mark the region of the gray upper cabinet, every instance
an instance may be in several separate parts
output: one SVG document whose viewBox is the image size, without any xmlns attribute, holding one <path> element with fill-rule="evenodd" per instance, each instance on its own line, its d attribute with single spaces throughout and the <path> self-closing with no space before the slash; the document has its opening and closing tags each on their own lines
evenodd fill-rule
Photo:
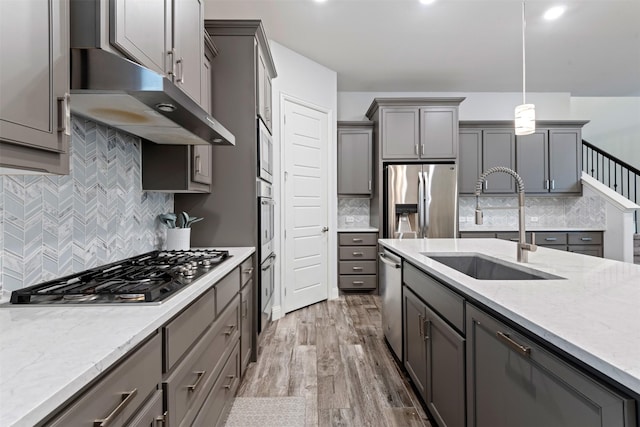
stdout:
<svg viewBox="0 0 640 427">
<path fill-rule="evenodd" d="M 580 179 L 582 168 L 581 159 L 582 161 L 581 150 L 582 138 L 580 128 L 575 129 L 549 129 L 549 178 L 551 182 L 550 189 L 550 193 L 580 193 L 582 188 Z"/>
<path fill-rule="evenodd" d="M 549 191 L 548 171 L 548 160 L 549 156 L 548 147 L 548 131 L 539 129 L 535 133 L 523 136 L 517 136 L 516 143 L 517 147 L 516 164 L 517 173 L 522 177 L 525 185 L 525 191 L 528 193 L 543 193 Z"/>
<path fill-rule="evenodd" d="M 272 96 L 271 92 L 272 88 L 272 77 L 266 62 L 265 56 L 260 45 L 258 45 L 257 53 L 258 57 L 256 62 L 257 68 L 256 76 L 257 75 L 256 89 L 257 91 L 256 98 L 257 106 L 257 114 L 262 120 L 270 132 L 272 131 Z"/>
<path fill-rule="evenodd" d="M 378 125 L 378 138 L 380 146 L 381 160 L 456 160 L 458 153 L 458 106 L 465 98 L 375 98 L 365 115 Z"/>
<path fill-rule="evenodd" d="M 373 122 L 338 122 L 338 195 L 365 195 L 370 196 L 373 190 Z"/>
<path fill-rule="evenodd" d="M 419 108 L 396 108 L 388 109 L 386 108 L 382 110 L 381 119 L 382 147 L 382 159 L 415 159 L 419 158 L 420 140 L 419 131 Z"/>
<path fill-rule="evenodd" d="M 173 0 L 173 41 L 175 66 L 174 81 L 181 89 L 197 102 L 201 104 L 201 76 L 204 51 L 204 26 L 203 6 L 201 0 Z"/>
<path fill-rule="evenodd" d="M 172 46 L 171 32 L 166 29 L 171 28 L 172 16 L 171 0 L 146 1 L 142 2 L 138 0 L 112 0 L 113 16 L 111 21 L 110 42 L 120 50 L 143 65 L 163 75 L 167 73 L 171 60 L 169 56 Z"/>
<path fill-rule="evenodd" d="M 420 157 L 431 159 L 453 159 L 457 158 L 458 152 L 458 111 L 457 107 L 426 107 L 420 109 Z"/>
<path fill-rule="evenodd" d="M 503 166 L 511 169 L 515 169 L 515 129 L 483 129 L 482 154 L 482 172 L 497 166 Z M 507 174 L 501 173 L 495 173 L 488 176 L 484 183 L 483 192 L 487 194 L 494 193 L 502 194 L 505 193 L 514 193 L 516 189 L 515 182 L 513 178 Z"/>
<path fill-rule="evenodd" d="M 579 371 L 522 334 L 473 306 L 467 304 L 467 331 L 466 366 L 468 414 L 467 427 L 523 426 L 592 426 L 627 427 L 636 425 L 635 414 L 635 402 Z"/>
<path fill-rule="evenodd" d="M 68 101 L 69 87 L 69 2 L 64 0 L 37 1 L 1 0 L 0 5 L 0 50 L 2 57 L 0 65 L 0 168 L 31 170 L 67 175 L 69 169 L 70 114 Z"/>
<path fill-rule="evenodd" d="M 175 145 L 157 144 L 143 140 L 141 149 L 142 155 L 142 190 L 175 193 L 210 193 L 212 181 L 212 147 L 208 145 Z"/>
<path fill-rule="evenodd" d="M 476 129 L 461 129 L 459 136 L 459 157 L 458 180 L 459 194 L 474 194 L 477 180 L 481 173 L 482 163 L 481 165 L 482 155 L 482 130 Z"/>
</svg>

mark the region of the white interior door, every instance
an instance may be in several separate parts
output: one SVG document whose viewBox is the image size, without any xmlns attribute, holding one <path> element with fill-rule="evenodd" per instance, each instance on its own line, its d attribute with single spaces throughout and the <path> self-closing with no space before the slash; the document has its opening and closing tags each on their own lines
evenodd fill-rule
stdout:
<svg viewBox="0 0 640 427">
<path fill-rule="evenodd" d="M 286 313 L 328 298 L 328 178 L 328 156 L 329 146 L 328 113 L 301 104 L 289 99 L 284 99 L 284 118 L 283 139 L 285 174 L 284 205 L 285 250 L 284 281 L 284 309 Z"/>
</svg>

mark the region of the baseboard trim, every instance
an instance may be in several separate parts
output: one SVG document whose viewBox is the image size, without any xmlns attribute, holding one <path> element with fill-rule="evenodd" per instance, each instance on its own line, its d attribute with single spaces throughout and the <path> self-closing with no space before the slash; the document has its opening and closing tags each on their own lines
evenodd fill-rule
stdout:
<svg viewBox="0 0 640 427">
<path fill-rule="evenodd" d="M 283 317 L 282 309 L 280 305 L 276 306 L 273 306 L 272 309 L 272 320 L 277 320 Z"/>
</svg>

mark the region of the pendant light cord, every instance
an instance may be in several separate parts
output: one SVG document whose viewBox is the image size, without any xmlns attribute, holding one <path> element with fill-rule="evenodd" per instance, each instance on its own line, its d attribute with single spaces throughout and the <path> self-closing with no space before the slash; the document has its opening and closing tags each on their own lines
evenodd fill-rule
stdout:
<svg viewBox="0 0 640 427">
<path fill-rule="evenodd" d="M 525 3 L 523 0 L 522 5 L 522 64 L 523 86 L 523 100 L 522 104 L 526 104 L 525 94 L 526 92 L 526 69 L 525 46 L 525 29 L 526 25 L 525 14 Z"/>
</svg>

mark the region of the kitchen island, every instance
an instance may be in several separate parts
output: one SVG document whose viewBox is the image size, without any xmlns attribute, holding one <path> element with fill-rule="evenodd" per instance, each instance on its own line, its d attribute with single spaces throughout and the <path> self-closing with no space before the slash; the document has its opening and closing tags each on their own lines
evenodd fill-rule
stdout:
<svg viewBox="0 0 640 427">
<path fill-rule="evenodd" d="M 255 252 L 253 247 L 239 248 L 218 248 L 228 250 L 232 257 L 160 304 L 112 305 L 89 306 L 55 305 L 16 306 L 8 304 L 6 294 L 0 303 L 0 405 L 0 426 L 35 426 L 91 384 L 131 351 L 144 342 L 177 315 L 182 312 Z"/>
<path fill-rule="evenodd" d="M 640 300 L 640 267 L 633 264 L 541 248 L 529 255 L 529 262 L 521 265 L 561 278 L 548 280 L 478 280 L 425 256 L 424 253 L 456 255 L 462 253 L 482 254 L 516 265 L 516 243 L 494 239 L 412 239 L 403 240 L 383 239 L 378 242 L 403 258 L 404 284 L 408 282 L 407 270 L 425 272 L 427 277 L 434 278 L 465 302 L 466 318 L 458 323 L 444 322 L 456 329 L 463 341 L 466 332 L 466 365 L 470 365 L 470 357 L 476 357 L 472 350 L 476 322 L 471 314 L 477 307 L 500 319 L 559 357 L 623 394 L 637 400 L 640 395 L 640 318 L 638 311 Z M 422 323 L 418 333 L 426 340 L 430 339 Z M 473 417 L 473 405 L 468 403 L 468 416 Z M 474 396 L 468 393 L 466 402 L 473 402 Z M 427 311 L 436 307 L 427 302 Z M 530 350 L 521 346 L 523 354 Z M 467 382 L 471 373 L 467 370 Z"/>
</svg>

